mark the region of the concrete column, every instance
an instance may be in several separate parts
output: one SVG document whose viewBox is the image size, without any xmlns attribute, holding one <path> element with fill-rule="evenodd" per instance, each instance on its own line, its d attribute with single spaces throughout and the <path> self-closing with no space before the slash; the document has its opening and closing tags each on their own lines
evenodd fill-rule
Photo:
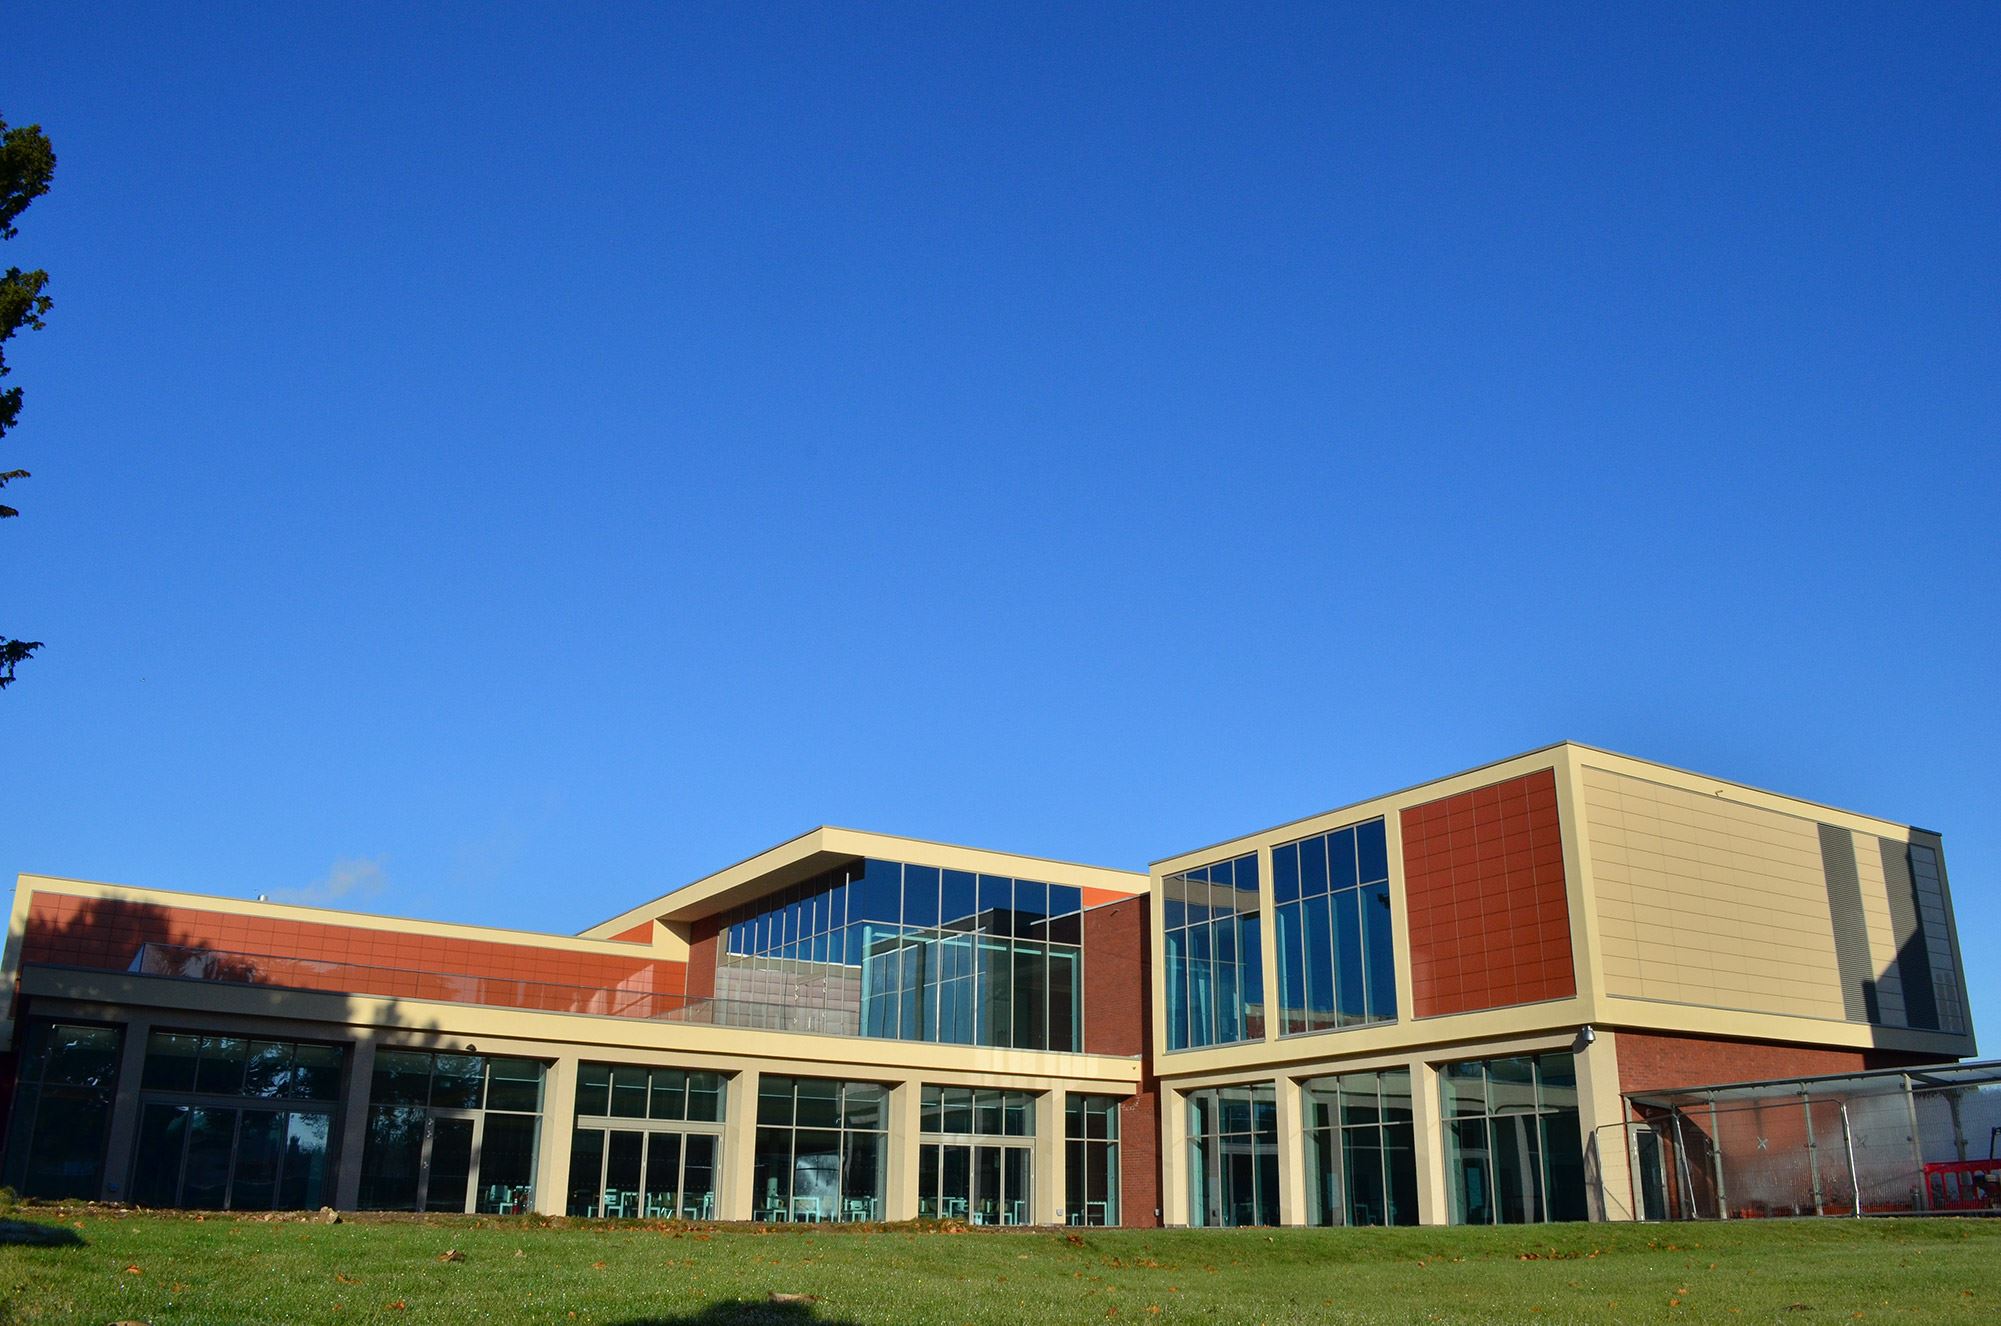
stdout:
<svg viewBox="0 0 2001 1326">
<path fill-rule="evenodd" d="M 752 1219 L 755 1196 L 753 1192 L 756 1114 L 760 1075 L 756 1069 L 746 1067 L 726 1082 L 725 1120 L 722 1140 L 716 1211 L 718 1219 L 744 1221 Z"/>
<path fill-rule="evenodd" d="M 575 1121 L 575 1100 L 580 1062 L 575 1055 L 561 1056 L 549 1065 L 545 1072 L 535 1188 L 535 1210 L 542 1215 L 562 1215 L 566 1212 L 569 1168 Z"/>
<path fill-rule="evenodd" d="M 1164 1226 L 1186 1226 L 1189 1221 L 1189 1184 L 1187 1170 L 1189 1155 L 1187 1131 L 1187 1106 L 1182 1093 L 1163 1083 L 1158 1090 L 1160 1117 L 1159 1141 L 1161 1156 L 1161 1221 Z"/>
<path fill-rule="evenodd" d="M 358 1029 L 347 1053 L 347 1073 L 341 1108 L 339 1150 L 335 1175 L 333 1204 L 337 1209 L 352 1210 L 358 1206 L 368 1121 L 368 1111 L 376 1046 L 373 1029 Z"/>
<path fill-rule="evenodd" d="M 1595 1041 L 1575 1056 L 1580 1124 L 1583 1134 L 1584 1162 L 1590 1217 L 1596 1220 L 1631 1220 L 1639 1218 L 1634 1208 L 1630 1145 L 1625 1124 L 1625 1104 L 1620 1093 L 1616 1035 L 1609 1031 L 1597 1031 Z"/>
<path fill-rule="evenodd" d="M 125 1187 L 132 1168 L 132 1149 L 136 1136 L 140 1110 L 140 1094 L 147 1045 L 151 1028 L 150 1020 L 142 1017 L 128 1020 L 125 1025 L 116 1090 L 108 1123 L 105 1162 L 101 1186 L 101 1198 L 110 1201 L 125 1201 Z"/>
<path fill-rule="evenodd" d="M 1303 1226 L 1309 1223 L 1309 1210 L 1307 1202 L 1306 1108 L 1302 1090 L 1292 1078 L 1282 1075 L 1276 1079 L 1275 1089 L 1280 1191 L 1279 1195 L 1281 1224 L 1287 1226 Z"/>
<path fill-rule="evenodd" d="M 1420 1060 L 1411 1064 L 1413 1095 L 1414 1155 L 1418 1192 L 1419 1223 L 1426 1225 L 1445 1225 L 1450 1223 L 1450 1209 L 1445 1168 L 1445 1144 L 1440 1085 L 1437 1072 L 1428 1064 Z"/>
<path fill-rule="evenodd" d="M 1057 1082 L 1047 1091 L 1034 1098 L 1035 1145 L 1034 1150 L 1035 1189 L 1030 1219 L 1036 1224 L 1063 1224 L 1066 1191 L 1065 1104 L 1067 1084 Z"/>
<path fill-rule="evenodd" d="M 919 1212 L 918 1162 L 921 1121 L 921 1084 L 913 1080 L 892 1085 L 889 1092 L 886 1143 L 888 1153 L 885 1179 L 884 1218 L 891 1221 L 915 1220 Z"/>
</svg>

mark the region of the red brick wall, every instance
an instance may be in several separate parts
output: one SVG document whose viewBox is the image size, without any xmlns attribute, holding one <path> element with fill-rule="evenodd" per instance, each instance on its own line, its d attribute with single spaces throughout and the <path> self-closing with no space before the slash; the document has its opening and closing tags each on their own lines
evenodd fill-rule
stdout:
<svg viewBox="0 0 2001 1326">
<path fill-rule="evenodd" d="M 1091 1053 L 1134 1056 L 1145 1054 L 1150 1020 L 1150 973 L 1145 959 L 1149 899 L 1137 896 L 1083 912 L 1084 974 L 1084 1049 Z"/>
<path fill-rule="evenodd" d="M 1561 832 L 1553 771 L 1546 769 L 1401 811 L 1415 1016 L 1428 1017 L 1574 996 L 1575 990 Z"/>
<path fill-rule="evenodd" d="M 1126 898 L 1092 907 L 1083 914 L 1084 962 L 1085 1051 L 1107 1055 L 1140 1056 L 1147 1054 L 1150 1029 L 1152 972 L 1146 959 L 1150 901 L 1144 896 Z M 1158 1100 L 1152 1076 L 1144 1074 L 1139 1092 L 1119 1105 L 1119 1150 L 1121 1224 L 1136 1227 L 1155 1227 L 1160 1188 Z"/>
<path fill-rule="evenodd" d="M 711 998 L 715 995 L 716 971 L 721 948 L 723 928 L 721 918 L 711 918 L 694 922 L 691 927 L 690 952 L 686 977 L 686 992 L 690 999 Z"/>
<path fill-rule="evenodd" d="M 1119 1111 L 1120 1224 L 1129 1227 L 1158 1227 L 1162 1222 L 1155 1213 L 1160 1203 L 1159 1098 L 1149 1078 L 1146 1089 L 1120 1104 Z"/>
<path fill-rule="evenodd" d="M 1653 1091 L 1780 1078 L 1816 1076 L 1937 1061 L 1933 1057 L 1900 1052 L 1838 1048 L 1753 1040 L 1735 1040 L 1666 1033 L 1620 1030 L 1616 1033 L 1621 1093 Z"/>
<path fill-rule="evenodd" d="M 22 951 L 22 961 L 126 971 L 144 942 L 259 956 L 259 961 L 230 964 L 235 978 L 252 983 L 412 998 L 434 998 L 555 1010 L 651 1015 L 682 999 L 686 965 L 639 956 L 628 958 L 553 947 L 444 937 L 310 921 L 247 916 L 198 908 L 37 892 L 31 898 Z M 612 998 L 575 993 L 577 989 L 617 989 L 626 997 Z M 475 978 L 472 982 L 440 979 L 440 973 Z M 324 970 L 323 963 L 354 964 Z"/>
</svg>

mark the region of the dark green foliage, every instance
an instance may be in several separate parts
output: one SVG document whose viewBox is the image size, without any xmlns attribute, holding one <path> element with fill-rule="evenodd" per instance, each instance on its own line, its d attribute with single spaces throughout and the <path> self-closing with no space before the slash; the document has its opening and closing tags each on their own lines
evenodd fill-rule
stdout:
<svg viewBox="0 0 2001 1326">
<path fill-rule="evenodd" d="M 14 221 L 34 199 L 48 192 L 56 162 L 50 141 L 37 124 L 11 129 L 0 116 L 0 239 L 13 239 L 17 233 Z M 4 343 L 22 328 L 41 329 L 53 302 L 45 290 L 49 275 L 43 270 L 26 271 L 10 265 L 0 277 L 0 379 L 11 374 L 4 357 Z M 41 642 L 0 638 L 0 690 L 13 683 L 16 666 L 41 647 Z M 0 438 L 17 422 L 22 403 L 22 389 L 17 386 L 0 389 Z M 12 481 L 29 477 L 27 470 L 0 470 L 0 489 Z M 15 508 L 0 503 L 0 519 L 19 515 Z"/>
</svg>

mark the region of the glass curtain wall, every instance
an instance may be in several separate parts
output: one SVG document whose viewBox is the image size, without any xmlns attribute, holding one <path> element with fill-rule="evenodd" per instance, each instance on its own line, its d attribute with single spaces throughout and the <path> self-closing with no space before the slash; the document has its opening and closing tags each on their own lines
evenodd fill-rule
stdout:
<svg viewBox="0 0 2001 1326">
<path fill-rule="evenodd" d="M 1326 1077 L 1304 1083 L 1308 1108 L 1309 1187 L 1308 1208 L 1314 1224 L 1335 1226 L 1415 1225 L 1418 1218 L 1411 1073 L 1406 1068 Z"/>
<path fill-rule="evenodd" d="M 344 1050 L 335 1045 L 155 1030 L 148 1038 L 130 1195 L 141 1206 L 242 1210 L 312 1210 L 330 1202 Z"/>
<path fill-rule="evenodd" d="M 1397 1014 L 1385 825 L 1381 818 L 1273 848 L 1273 881 L 1283 1033 L 1292 1034 L 1394 1020 Z"/>
<path fill-rule="evenodd" d="M 545 1065 L 533 1060 L 383 1048 L 376 1053 L 360 1193 L 361 1208 L 450 1212 L 515 1213 L 533 1210 L 537 1147 Z"/>
<path fill-rule="evenodd" d="M 1021 1225 L 1032 1222 L 1033 1150 L 1035 1096 L 1025 1092 L 933 1086 L 923 1086 L 920 1107 L 919 1210 L 920 1218 L 958 1220 L 973 1224 Z"/>
<path fill-rule="evenodd" d="M 25 1197 L 98 1199 L 102 1183 L 107 1127 L 117 1083 L 122 1045 L 122 1028 L 38 1021 L 27 1024 L 18 1067 L 18 1079 L 9 1126 L 10 1145 L 4 1169 L 4 1184 Z"/>
<path fill-rule="evenodd" d="M 1163 890 L 1169 1049 L 1182 1049 L 1263 1038 L 1265 1027 L 1258 859 L 1252 854 L 1167 876 Z"/>
<path fill-rule="evenodd" d="M 1441 1071 L 1447 1174 L 1453 1223 L 1508 1224 L 1588 1219 L 1574 1060 L 1566 1053 L 1448 1064 Z"/>
<path fill-rule="evenodd" d="M 1274 1083 L 1245 1085 L 1189 1092 L 1188 1107 L 1190 1225 L 1213 1227 L 1277 1225 L 1280 1221 L 1278 1145 Z"/>
<path fill-rule="evenodd" d="M 1119 1140 L 1118 1111 L 1121 1101 L 1114 1096 L 1069 1094 L 1065 1108 L 1066 1183 L 1065 1219 L 1069 1225 L 1108 1226 L 1119 1224 Z"/>
<path fill-rule="evenodd" d="M 759 1078 L 752 1195 L 754 1219 L 761 1221 L 881 1220 L 886 1153 L 887 1089 L 878 1084 L 770 1076 Z"/>
<path fill-rule="evenodd" d="M 724 1078 L 712 1072 L 585 1063 L 579 1069 L 567 1208 L 569 1215 L 586 1217 L 708 1220 L 714 1218 L 725 1099 Z"/>
<path fill-rule="evenodd" d="M 727 926 L 717 979 L 717 1019 L 736 1024 L 1004 1048 L 1075 1051 L 1082 1047 L 1082 892 L 1071 886 L 869 859 L 809 881 L 733 917 Z"/>
</svg>

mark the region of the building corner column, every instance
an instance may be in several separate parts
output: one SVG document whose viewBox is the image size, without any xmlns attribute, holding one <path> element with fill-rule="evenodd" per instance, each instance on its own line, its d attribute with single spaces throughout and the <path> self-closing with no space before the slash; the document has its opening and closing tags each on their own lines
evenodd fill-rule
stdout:
<svg viewBox="0 0 2001 1326">
<path fill-rule="evenodd" d="M 1414 1160 L 1418 1185 L 1418 1218 L 1421 1225 L 1446 1225 L 1451 1223 L 1445 1160 L 1446 1150 L 1439 1077 L 1433 1066 L 1419 1059 L 1410 1065 L 1413 1094 Z"/>
<path fill-rule="evenodd" d="M 1303 1226 L 1309 1223 L 1306 1176 L 1308 1167 L 1305 1140 L 1305 1107 L 1302 1087 L 1290 1076 L 1280 1075 L 1275 1082 L 1275 1095 L 1280 1187 L 1279 1196 L 1280 1223 L 1285 1226 Z"/>
<path fill-rule="evenodd" d="M 1067 1187 L 1065 1132 L 1067 1083 L 1057 1082 L 1035 1097 L 1035 1165 L 1036 1177 L 1031 1223 L 1046 1225 L 1064 1224 Z"/>
<path fill-rule="evenodd" d="M 147 1045 L 152 1024 L 147 1018 L 132 1018 L 124 1026 L 117 1086 L 107 1127 L 104 1165 L 100 1195 L 104 1201 L 126 1201 L 125 1180 L 132 1172 L 132 1149 L 137 1134 L 140 1099 Z"/>
<path fill-rule="evenodd" d="M 757 1069 L 745 1067 L 728 1080 L 722 1148 L 723 1152 L 717 1207 L 718 1219 L 734 1221 L 747 1221 L 753 1219 L 756 1115 L 760 1075 Z"/>
<path fill-rule="evenodd" d="M 1189 1222 L 1187 1108 L 1182 1092 L 1163 1082 L 1158 1089 L 1160 1168 L 1161 1181 L 1160 1202 L 1160 1223 L 1163 1227 L 1186 1226 Z"/>
<path fill-rule="evenodd" d="M 350 1047 L 340 1116 L 341 1128 L 332 1205 L 341 1211 L 358 1209 L 376 1045 L 373 1030 L 359 1029 Z"/>
<path fill-rule="evenodd" d="M 1579 1112 L 1590 1219 L 1626 1222 L 1639 1218 L 1634 1208 L 1630 1150 L 1624 1100 L 1620 1090 L 1616 1033 L 1594 1029 L 1594 1040 L 1575 1056 Z"/>
<path fill-rule="evenodd" d="M 921 1117 L 921 1084 L 913 1079 L 892 1084 L 889 1089 L 886 1143 L 889 1148 L 886 1171 L 883 1215 L 886 1221 L 904 1221 L 917 1219 L 920 1199 L 918 1178 Z"/>
<path fill-rule="evenodd" d="M 575 1103 L 579 1061 L 573 1054 L 558 1058 L 549 1064 L 545 1072 L 536 1184 L 534 1185 L 536 1213 L 546 1216 L 561 1215 L 567 1211 L 569 1165 L 576 1114 Z"/>
</svg>

